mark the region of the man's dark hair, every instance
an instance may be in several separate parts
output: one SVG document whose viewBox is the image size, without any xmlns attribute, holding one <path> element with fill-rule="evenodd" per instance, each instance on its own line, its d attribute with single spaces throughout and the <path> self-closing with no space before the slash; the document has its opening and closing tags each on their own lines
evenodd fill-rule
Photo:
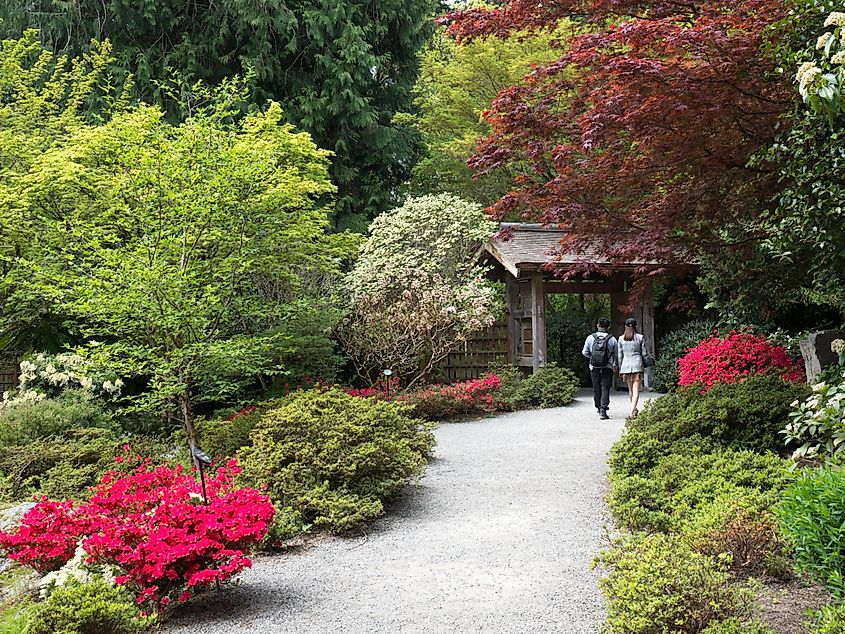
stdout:
<svg viewBox="0 0 845 634">
<path fill-rule="evenodd" d="M 602 317 L 597 320 L 597 325 L 602 328 L 608 328 L 610 325 L 610 321 L 608 318 Z"/>
</svg>

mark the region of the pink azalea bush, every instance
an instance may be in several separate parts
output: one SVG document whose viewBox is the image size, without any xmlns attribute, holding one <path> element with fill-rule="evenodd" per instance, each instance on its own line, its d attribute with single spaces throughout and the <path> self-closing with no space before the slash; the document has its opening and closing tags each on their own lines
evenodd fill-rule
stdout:
<svg viewBox="0 0 845 634">
<path fill-rule="evenodd" d="M 740 380 L 749 375 L 770 371 L 778 372 L 786 381 L 798 383 L 804 382 L 805 378 L 804 371 L 800 364 L 793 361 L 785 349 L 768 341 L 765 336 L 741 331 L 732 331 L 724 336 L 715 334 L 688 350 L 686 354 L 678 360 L 679 368 L 679 385 L 701 384 L 703 392 L 709 390 L 715 383 L 732 383 Z"/>
<path fill-rule="evenodd" d="M 90 500 L 84 503 L 41 501 L 23 517 L 22 525 L 13 533 L 0 533 L 0 544 L 12 558 L 41 572 L 57 569 L 72 558 L 78 541 L 88 556 L 87 563 L 116 566 L 125 573 L 115 580 L 135 591 L 138 601 L 162 609 L 175 600 L 183 602 L 204 588 L 230 579 L 252 563 L 247 553 L 264 538 L 275 511 L 268 497 L 255 489 L 234 487 L 234 478 L 241 470 L 233 460 L 207 480 L 208 505 L 202 501 L 201 487 L 192 474 L 181 467 L 152 466 L 147 458 L 126 474 L 112 472 L 105 474 Z"/>
<path fill-rule="evenodd" d="M 460 416 L 487 413 L 504 409 L 511 409 L 511 405 L 498 399 L 496 393 L 502 386 L 502 380 L 496 373 L 488 373 L 480 378 L 449 385 L 433 385 L 399 396 L 397 400 L 412 405 L 414 415 L 425 419 L 436 420 Z"/>
</svg>

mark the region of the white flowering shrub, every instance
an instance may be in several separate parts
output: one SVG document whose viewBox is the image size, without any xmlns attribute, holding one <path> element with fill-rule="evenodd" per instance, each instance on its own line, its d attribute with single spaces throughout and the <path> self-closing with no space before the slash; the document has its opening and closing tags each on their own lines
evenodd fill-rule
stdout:
<svg viewBox="0 0 845 634">
<path fill-rule="evenodd" d="M 793 411 L 790 415 L 790 421 L 783 430 L 787 443 L 801 443 L 792 456 L 797 460 L 805 459 L 826 460 L 845 452 L 845 372 L 837 383 L 822 382 L 814 385 L 812 395 L 802 402 L 796 401 L 792 403 Z"/>
<path fill-rule="evenodd" d="M 371 236 L 363 248 L 358 261 L 346 280 L 348 295 L 347 315 L 338 328 L 337 336 L 360 376 L 371 382 L 379 378 L 381 369 L 390 368 L 406 387 L 427 377 L 441 361 L 474 333 L 492 325 L 500 308 L 501 295 L 494 284 L 487 280 L 476 259 L 480 246 L 495 232 L 495 225 L 488 220 L 481 206 L 450 195 L 437 195 L 411 199 L 402 206 L 377 218 L 371 226 Z"/>
<path fill-rule="evenodd" d="M 120 378 L 103 376 L 94 369 L 89 361 L 75 353 L 62 353 L 54 355 L 38 353 L 20 363 L 19 388 L 11 392 L 5 392 L 0 400 L 0 408 L 31 404 L 47 398 L 54 398 L 71 389 L 80 391 L 92 397 L 100 397 L 110 401 L 119 397 L 124 384 Z"/>
<path fill-rule="evenodd" d="M 818 57 L 811 61 L 804 62 L 799 66 L 796 76 L 800 93 L 805 102 L 815 111 L 826 114 L 830 118 L 845 111 L 845 103 L 842 92 L 845 79 L 845 12 L 831 12 L 824 24 L 828 30 L 819 36 L 816 45 Z"/>
</svg>

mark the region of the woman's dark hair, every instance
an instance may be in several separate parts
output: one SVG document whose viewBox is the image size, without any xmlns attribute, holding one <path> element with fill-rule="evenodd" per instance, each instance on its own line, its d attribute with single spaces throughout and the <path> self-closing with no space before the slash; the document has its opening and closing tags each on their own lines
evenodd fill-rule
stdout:
<svg viewBox="0 0 845 634">
<path fill-rule="evenodd" d="M 624 340 L 629 341 L 634 339 L 637 332 L 637 320 L 633 318 L 628 318 L 625 322 L 625 329 L 623 335 Z M 629 334 L 629 327 L 630 329 L 630 337 Z"/>
</svg>

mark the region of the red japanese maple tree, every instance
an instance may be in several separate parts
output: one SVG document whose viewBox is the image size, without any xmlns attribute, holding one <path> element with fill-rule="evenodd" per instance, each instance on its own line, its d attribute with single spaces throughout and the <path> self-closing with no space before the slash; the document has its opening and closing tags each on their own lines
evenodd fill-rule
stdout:
<svg viewBox="0 0 845 634">
<path fill-rule="evenodd" d="M 525 83 L 502 91 L 487 114 L 494 132 L 482 142 L 470 164 L 479 174 L 507 164 L 521 171 L 513 190 L 494 205 L 491 211 L 559 225 L 571 234 L 563 247 L 571 252 L 587 247 L 613 261 L 680 263 L 694 252 L 712 252 L 730 245 L 736 234 L 727 237 L 723 229 L 728 221 L 736 227 L 757 216 L 762 201 L 775 185 L 772 173 L 764 168 L 747 166 L 750 155 L 772 141 L 779 116 L 793 104 L 788 79 L 775 71 L 766 46 L 769 27 L 784 17 L 787 7 L 779 0 L 692 0 L 688 2 L 616 0 L 513 0 L 490 7 L 454 12 L 443 18 L 458 39 L 486 36 L 506 37 L 518 31 L 553 27 L 567 17 L 584 28 L 555 62 L 532 72 Z M 740 241 L 755 237 L 744 233 Z"/>
</svg>

